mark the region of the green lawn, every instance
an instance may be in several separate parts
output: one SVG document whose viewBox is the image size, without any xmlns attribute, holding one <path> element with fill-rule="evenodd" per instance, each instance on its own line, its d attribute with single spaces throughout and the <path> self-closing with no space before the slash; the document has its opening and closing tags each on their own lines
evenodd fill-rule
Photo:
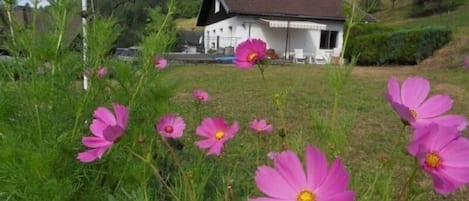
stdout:
<svg viewBox="0 0 469 201">
<path fill-rule="evenodd" d="M 180 113 L 185 116 L 191 116 L 193 110 L 190 95 L 193 90 L 199 88 L 209 91 L 211 100 L 205 107 L 204 114 L 208 116 L 223 116 L 230 120 L 239 120 L 244 131 L 228 144 L 229 150 L 235 150 L 242 144 L 253 147 L 251 140 L 255 140 L 248 131 L 248 121 L 254 118 L 266 118 L 276 126 L 280 125 L 280 120 L 271 99 L 273 94 L 284 91 L 289 91 L 286 106 L 287 127 L 288 133 L 286 138 L 289 147 L 301 153 L 305 144 L 315 144 L 332 153 L 334 152 L 330 145 L 321 144 L 321 133 L 325 129 L 321 123 L 330 118 L 334 92 L 328 87 L 327 70 L 321 66 L 273 66 L 266 71 L 266 80 L 262 81 L 260 74 L 256 69 L 250 70 L 237 70 L 231 65 L 187 65 L 185 66 L 175 66 L 169 74 L 169 79 L 180 79 L 175 96 L 172 100 L 177 106 Z M 431 94 L 441 93 L 446 94 L 454 98 L 454 106 L 451 112 L 469 116 L 469 72 L 462 70 L 429 69 L 416 67 L 396 67 L 362 68 L 357 67 L 353 71 L 351 78 L 340 97 L 339 108 L 339 120 L 346 137 L 345 152 L 340 157 L 344 159 L 349 171 L 353 176 L 352 182 L 358 193 L 358 200 L 382 200 L 382 189 L 369 193 L 374 196 L 365 195 L 367 190 L 362 184 L 371 183 L 383 160 L 389 157 L 392 144 L 400 140 L 398 156 L 399 160 L 393 162 L 403 167 L 395 170 L 402 180 L 409 172 L 406 165 L 411 164 L 412 160 L 405 152 L 405 146 L 408 141 L 398 136 L 402 125 L 396 114 L 391 110 L 383 96 L 386 89 L 387 80 L 392 76 L 398 77 L 400 81 L 409 76 L 421 75 L 430 80 L 432 87 Z M 424 193 L 423 197 L 415 198 L 411 200 L 442 200 L 443 198 L 434 194 L 432 188 L 430 178 L 423 174 L 419 174 L 418 180 L 419 188 L 417 192 Z M 268 138 L 272 140 L 274 145 L 262 150 L 279 150 L 280 146 L 275 144 L 278 139 L 278 126 L 273 135 Z M 463 190 L 444 200 L 464 200 L 469 191 Z M 196 125 L 192 122 L 192 129 Z"/>
<path fill-rule="evenodd" d="M 268 152 L 292 149 L 302 156 L 306 144 L 316 145 L 326 152 L 331 160 L 336 157 L 343 159 L 351 178 L 351 189 L 357 192 L 357 201 L 395 200 L 410 173 L 413 160 L 404 150 L 408 142 L 409 130 L 400 135 L 402 124 L 383 97 L 388 79 L 396 75 L 401 81 L 409 76 L 421 75 L 430 80 L 433 94 L 442 93 L 454 98 L 453 113 L 469 116 L 469 73 L 465 70 L 418 67 L 355 67 L 339 97 L 336 127 L 332 127 L 332 110 L 334 95 L 329 79 L 333 69 L 318 65 L 298 65 L 272 66 L 266 69 L 264 82 L 257 69 L 239 70 L 232 65 L 204 64 L 190 65 L 172 64 L 162 71 L 155 71 L 151 65 L 145 79 L 141 79 L 141 71 L 133 72 L 128 64 L 114 64 L 109 79 L 93 79 L 91 90 L 86 92 L 81 89 L 75 73 L 37 75 L 32 73 L 16 82 L 6 79 L 0 80 L 0 178 L 0 200 L 173 200 L 161 180 L 156 177 L 152 168 L 157 168 L 174 193 L 187 201 L 192 188 L 198 201 L 241 200 L 261 195 L 254 182 L 255 171 L 259 165 L 272 163 L 266 156 Z M 90 135 L 88 127 L 94 110 L 99 106 L 108 106 L 115 102 L 131 106 L 128 128 L 116 144 L 101 159 L 89 164 L 80 163 L 76 158 L 77 153 L 86 149 L 80 141 L 82 137 Z M 206 156 L 206 151 L 196 147 L 193 142 L 201 138 L 194 134 L 200 120 L 195 108 L 191 93 L 196 89 L 204 89 L 210 93 L 210 101 L 202 106 L 202 117 L 222 116 L 230 123 L 236 120 L 240 122 L 240 130 L 234 138 L 226 143 L 221 157 Z M 177 113 L 185 119 L 187 125 L 182 141 L 184 148 L 170 152 L 153 127 L 156 120 L 165 113 Z M 446 198 L 433 193 L 431 179 L 420 170 L 417 176 L 416 187 L 411 190 L 408 201 L 466 200 L 469 191 L 466 187 Z M 248 123 L 255 118 L 265 118 L 274 125 L 273 134 L 263 136 L 254 135 L 249 129 Z M 284 113 L 279 113 L 273 101 L 274 94 L 286 94 L 284 101 Z M 279 136 L 283 124 L 286 132 L 285 138 Z M 184 178 L 193 182 L 193 186 L 188 186 Z M 286 122 L 282 123 L 280 114 L 284 114 Z M 140 154 L 146 162 L 131 153 Z M 62 68 L 57 72 L 67 72 Z"/>
</svg>

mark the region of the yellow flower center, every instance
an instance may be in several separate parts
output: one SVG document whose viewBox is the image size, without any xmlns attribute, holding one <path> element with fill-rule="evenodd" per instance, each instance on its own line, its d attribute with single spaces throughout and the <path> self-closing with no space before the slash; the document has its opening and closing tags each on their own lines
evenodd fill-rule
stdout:
<svg viewBox="0 0 469 201">
<path fill-rule="evenodd" d="M 305 190 L 300 192 L 297 198 L 297 201 L 316 201 L 316 196 L 311 192 L 307 190 Z"/>
<path fill-rule="evenodd" d="M 247 59 L 250 63 L 251 62 L 256 58 L 258 54 L 256 52 L 252 52 L 248 55 Z"/>
<path fill-rule="evenodd" d="M 164 130 L 166 131 L 164 132 L 171 133 L 172 133 L 174 129 L 173 128 L 172 126 L 166 126 Z"/>
<path fill-rule="evenodd" d="M 441 162 L 441 157 L 436 154 L 431 152 L 429 153 L 428 153 L 425 160 L 425 164 L 430 168 L 438 168 L 440 166 Z"/>
<path fill-rule="evenodd" d="M 221 140 L 225 135 L 226 134 L 222 131 L 218 131 L 215 133 L 215 137 L 217 140 Z"/>
<path fill-rule="evenodd" d="M 412 109 L 410 111 L 413 118 L 416 119 L 417 119 L 417 117 L 418 115 L 416 110 Z"/>
</svg>

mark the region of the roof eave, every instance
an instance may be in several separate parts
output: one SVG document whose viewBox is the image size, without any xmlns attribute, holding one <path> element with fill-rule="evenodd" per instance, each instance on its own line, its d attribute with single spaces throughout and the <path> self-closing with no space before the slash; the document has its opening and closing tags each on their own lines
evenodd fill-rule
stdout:
<svg viewBox="0 0 469 201">
<path fill-rule="evenodd" d="M 277 13 L 258 13 L 254 14 L 252 13 L 248 13 L 236 12 L 238 13 L 233 13 L 231 14 L 246 16 L 265 17 L 279 17 L 284 18 L 303 19 L 307 19 L 324 20 L 341 21 L 345 21 L 345 17 L 341 17 L 337 16 L 338 17 L 330 16 L 312 16 L 300 15 L 296 15 Z"/>
</svg>

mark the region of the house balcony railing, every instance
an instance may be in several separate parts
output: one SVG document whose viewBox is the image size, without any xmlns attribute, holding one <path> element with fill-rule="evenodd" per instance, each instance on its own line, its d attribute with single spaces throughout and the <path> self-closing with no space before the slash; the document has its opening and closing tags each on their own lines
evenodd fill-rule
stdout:
<svg viewBox="0 0 469 201">
<path fill-rule="evenodd" d="M 205 47 L 207 47 L 209 49 L 215 49 L 229 47 L 235 47 L 241 39 L 241 37 L 232 37 L 214 36 L 205 36 L 204 41 Z"/>
</svg>

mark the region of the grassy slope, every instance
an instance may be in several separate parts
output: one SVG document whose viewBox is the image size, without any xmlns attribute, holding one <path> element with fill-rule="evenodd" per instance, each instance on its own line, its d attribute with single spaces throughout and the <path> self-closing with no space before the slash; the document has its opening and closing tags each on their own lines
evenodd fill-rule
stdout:
<svg viewBox="0 0 469 201">
<path fill-rule="evenodd" d="M 459 67 L 463 65 L 463 58 L 469 54 L 469 1 L 466 2 L 456 10 L 451 12 L 427 17 L 417 18 L 407 18 L 411 8 L 411 0 L 403 0 L 397 2 L 395 9 L 391 9 L 388 1 L 384 1 L 383 10 L 375 14 L 379 21 L 390 25 L 406 28 L 419 27 L 433 25 L 450 26 L 454 31 L 454 39 L 447 45 L 441 49 L 435 52 L 433 56 L 421 63 L 424 66 L 444 68 L 451 67 Z"/>
<path fill-rule="evenodd" d="M 193 18 L 188 18 L 190 19 L 182 18 L 176 19 L 176 21 L 175 21 L 177 29 L 182 30 L 189 31 L 195 29 L 193 30 L 199 31 L 203 31 L 203 27 L 200 27 L 196 26 L 197 20 L 197 18 L 195 17 Z"/>
</svg>

